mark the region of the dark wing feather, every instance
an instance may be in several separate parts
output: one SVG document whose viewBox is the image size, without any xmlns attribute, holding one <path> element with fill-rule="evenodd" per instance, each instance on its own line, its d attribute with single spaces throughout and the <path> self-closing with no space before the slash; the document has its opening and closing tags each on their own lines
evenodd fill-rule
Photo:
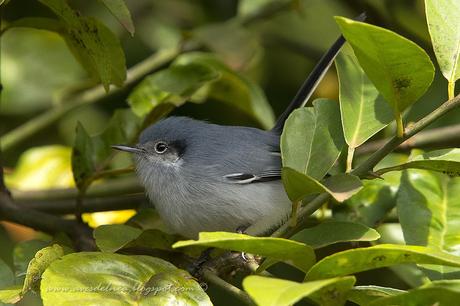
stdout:
<svg viewBox="0 0 460 306">
<path fill-rule="evenodd" d="M 257 174 L 243 173 L 234 173 L 223 176 L 230 182 L 238 184 L 246 184 L 253 183 L 270 181 L 277 180 L 281 179 L 281 169 L 272 169 Z"/>
</svg>

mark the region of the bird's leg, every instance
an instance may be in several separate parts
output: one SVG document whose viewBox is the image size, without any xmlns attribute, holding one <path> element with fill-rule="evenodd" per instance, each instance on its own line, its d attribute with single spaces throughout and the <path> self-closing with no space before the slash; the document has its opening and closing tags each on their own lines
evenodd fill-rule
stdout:
<svg viewBox="0 0 460 306">
<path fill-rule="evenodd" d="M 193 276 L 199 278 L 200 273 L 203 266 L 207 261 L 211 259 L 210 255 L 214 248 L 213 247 L 209 247 L 203 251 L 202 252 L 198 258 L 187 267 L 187 271 Z"/>
<path fill-rule="evenodd" d="M 237 233 L 240 234 L 245 234 L 246 229 L 250 226 L 241 225 L 243 226 L 239 226 L 236 230 Z M 245 252 L 241 252 L 240 254 L 241 258 L 245 261 L 248 261 L 247 256 L 246 258 Z"/>
</svg>

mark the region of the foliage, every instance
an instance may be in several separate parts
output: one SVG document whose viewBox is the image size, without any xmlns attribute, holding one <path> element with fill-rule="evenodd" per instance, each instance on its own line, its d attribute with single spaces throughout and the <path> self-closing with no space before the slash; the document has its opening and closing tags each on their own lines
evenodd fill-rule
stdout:
<svg viewBox="0 0 460 306">
<path fill-rule="evenodd" d="M 460 104 L 455 95 L 455 83 L 460 77 L 460 41 L 459 4 L 455 1 L 424 0 L 428 37 L 406 22 L 394 31 L 339 16 L 334 19 L 347 43 L 335 61 L 339 87 L 338 98 L 319 90 L 312 105 L 293 111 L 287 120 L 280 139 L 283 185 L 293 205 L 293 215 L 268 237 L 255 237 L 239 233 L 201 232 L 197 240 L 187 240 L 168 231 L 154 209 L 143 209 L 124 224 L 95 224 L 82 230 L 81 213 L 139 208 L 146 199 L 138 194 L 131 160 L 112 151 L 111 144 L 135 144 L 141 130 L 170 114 L 195 114 L 202 119 L 217 113 L 223 124 L 238 121 L 270 130 L 280 109 L 273 100 L 287 101 L 285 92 L 273 99 L 272 94 L 291 81 L 296 72 L 304 77 L 305 67 L 284 69 L 293 56 L 283 56 L 280 67 L 270 61 L 271 51 L 264 43 L 267 35 L 273 35 L 287 47 L 315 53 L 314 49 L 293 39 L 306 10 L 304 1 L 242 0 L 235 2 L 235 16 L 206 21 L 206 5 L 182 1 L 166 1 L 154 5 L 160 11 L 177 6 L 178 24 L 164 21 L 164 16 L 142 19 L 143 3 L 127 5 L 124 1 L 99 0 L 88 9 L 66 0 L 40 0 L 35 4 L 46 13 L 12 18 L 1 29 L 2 39 L 20 29 L 32 29 L 37 37 L 65 42 L 68 61 L 75 60 L 88 75 L 78 84 L 76 68 L 69 68 L 69 87 L 61 88 L 49 109 L 40 115 L 24 112 L 29 121 L 1 137 L 7 143 L 6 160 L 13 159 L 14 170 L 5 169 L 5 181 L 18 205 L 8 206 L 9 193 L 0 190 L 0 215 L 2 219 L 41 229 L 48 233 L 13 245 L 5 230 L 0 230 L 0 302 L 7 303 L 25 302 L 35 292 L 44 305 L 90 304 L 131 305 L 172 304 L 201 305 L 243 302 L 264 305 L 291 305 L 300 301 L 322 305 L 344 305 L 347 301 L 359 305 L 445 305 L 460 297 L 460 257 L 459 225 L 460 212 L 460 148 L 420 149 L 397 154 L 391 152 L 408 139 Z M 44 128 L 57 122 L 56 126 L 72 125 L 73 132 L 64 139 L 41 143 L 38 137 L 21 149 L 19 142 L 37 132 L 51 134 Z M 202 281 L 185 271 L 206 247 L 213 247 Z M 385 7 L 399 19 L 408 9 L 395 2 L 381 8 L 377 5 L 370 10 L 375 19 Z M 51 215 L 51 205 L 60 205 L 76 212 L 77 218 Z M 248 261 L 237 267 L 221 260 L 240 251 Z M 386 144 L 372 149 L 370 155 L 359 151 L 377 139 L 390 137 Z M 335 6 L 349 1 L 328 1 L 315 4 L 336 12 Z M 270 69 L 283 71 L 275 86 L 270 85 Z M 102 16 L 91 17 L 91 8 L 113 16 L 112 24 Z M 76 112 L 77 121 L 68 115 L 78 107 L 87 108 L 89 117 Z M 441 72 L 448 82 L 436 76 L 431 58 L 436 58 Z M 411 123 L 411 112 L 430 113 Z M 150 49 L 144 53 L 137 50 L 144 39 Z M 438 86 L 451 99 L 440 106 L 445 97 L 437 91 Z M 7 65 L 14 67 L 15 56 L 8 54 Z M 32 212 L 42 212 L 42 218 L 26 218 Z M 425 105 L 428 100 L 437 101 L 433 111 Z M 16 5 L 4 0 L 1 9 Z M 242 282 L 230 277 L 238 273 L 244 278 Z M 82 252 L 80 248 L 92 248 L 92 252 Z M 409 140 L 402 148 L 412 148 Z M 73 146 L 54 145 L 54 141 Z"/>
</svg>

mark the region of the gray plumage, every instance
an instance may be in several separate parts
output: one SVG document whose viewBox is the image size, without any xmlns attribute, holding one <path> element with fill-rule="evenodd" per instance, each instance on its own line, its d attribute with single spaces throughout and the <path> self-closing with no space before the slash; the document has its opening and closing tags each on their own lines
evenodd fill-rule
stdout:
<svg viewBox="0 0 460 306">
<path fill-rule="evenodd" d="M 272 132 L 246 127 L 216 125 L 183 117 L 169 117 L 146 129 L 140 136 L 140 142 L 136 147 L 143 151 L 135 155 L 136 171 L 150 198 L 164 220 L 170 228 L 184 236 L 194 238 L 201 231 L 235 231 L 239 228 L 253 225 L 251 234 L 261 234 L 272 226 L 276 226 L 286 219 L 290 211 L 291 204 L 284 191 L 280 178 L 281 162 L 279 144 L 279 135 Z M 166 152 L 160 154 L 155 151 L 155 147 L 160 141 L 168 146 Z"/>
<path fill-rule="evenodd" d="M 250 226 L 248 234 L 259 235 L 278 225 L 288 218 L 291 208 L 291 203 L 286 194 L 281 181 L 281 157 L 279 143 L 279 137 L 288 116 L 295 108 L 303 106 L 311 95 L 338 53 L 344 42 L 343 37 L 339 37 L 318 63 L 286 110 L 278 119 L 273 129 L 268 131 L 247 127 L 217 125 L 182 117 L 169 117 L 149 127 L 141 134 L 139 144 L 133 147 L 118 145 L 112 147 L 135 154 L 136 173 L 163 220 L 172 230 L 186 237 L 196 238 L 200 231 L 233 231 Z"/>
</svg>

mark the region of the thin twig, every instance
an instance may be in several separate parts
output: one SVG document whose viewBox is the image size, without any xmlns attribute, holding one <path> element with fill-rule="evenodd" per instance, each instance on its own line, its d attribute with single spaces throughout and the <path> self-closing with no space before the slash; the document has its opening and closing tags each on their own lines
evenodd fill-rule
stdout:
<svg viewBox="0 0 460 306">
<path fill-rule="evenodd" d="M 229 293 L 240 301 L 246 305 L 255 305 L 255 304 L 248 295 L 247 293 L 235 286 L 227 282 L 208 269 L 206 269 L 203 273 L 203 279 L 208 282 L 224 290 L 228 293 Z"/>
</svg>

